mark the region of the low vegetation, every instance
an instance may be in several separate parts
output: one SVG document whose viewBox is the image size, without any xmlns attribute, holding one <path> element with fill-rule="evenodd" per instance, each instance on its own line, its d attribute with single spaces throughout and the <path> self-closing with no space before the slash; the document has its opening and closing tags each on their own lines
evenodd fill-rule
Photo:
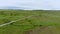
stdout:
<svg viewBox="0 0 60 34">
<path fill-rule="evenodd" d="M 21 19 L 23 20 L 21 20 L 17 21 L 8 25 L 1 27 L 0 28 L 0 34 L 38 34 L 36 33 L 41 34 L 60 34 L 60 11 L 55 11 L 41 10 L 0 10 L 0 25 L 3 24 L 8 23 L 15 20 L 20 19 Z M 34 16 L 29 18 L 22 19 L 24 16 L 25 17 L 31 16 L 32 15 L 36 15 Z"/>
</svg>

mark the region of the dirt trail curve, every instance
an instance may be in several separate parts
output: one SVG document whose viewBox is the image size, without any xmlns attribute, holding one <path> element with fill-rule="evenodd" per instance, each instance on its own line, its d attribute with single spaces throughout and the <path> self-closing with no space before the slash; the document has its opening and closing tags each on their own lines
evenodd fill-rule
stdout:
<svg viewBox="0 0 60 34">
<path fill-rule="evenodd" d="M 6 23 L 0 25 L 0 27 L 7 25 L 8 25 L 17 21 L 22 20 L 26 18 L 29 18 L 35 16 L 39 16 L 37 15 L 30 15 L 32 16 L 24 17 L 21 19 L 16 20 Z"/>
</svg>

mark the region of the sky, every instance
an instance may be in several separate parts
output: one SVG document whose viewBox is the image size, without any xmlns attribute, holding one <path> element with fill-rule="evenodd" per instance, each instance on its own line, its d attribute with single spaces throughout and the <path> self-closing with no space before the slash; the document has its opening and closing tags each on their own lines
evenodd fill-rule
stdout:
<svg viewBox="0 0 60 34">
<path fill-rule="evenodd" d="M 11 8 L 15 8 L 13 7 L 17 8 L 22 9 L 20 8 L 27 9 L 38 9 L 51 10 L 56 10 L 54 9 L 59 10 L 60 10 L 60 0 L 0 0 L 0 9 L 7 8 L 7 7 Z"/>
</svg>

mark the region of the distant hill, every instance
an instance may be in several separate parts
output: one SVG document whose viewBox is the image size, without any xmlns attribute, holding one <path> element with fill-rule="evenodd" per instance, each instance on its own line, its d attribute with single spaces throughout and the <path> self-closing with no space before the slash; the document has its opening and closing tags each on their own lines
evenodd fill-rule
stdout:
<svg viewBox="0 0 60 34">
<path fill-rule="evenodd" d="M 4 7 L 0 7 L 0 9 L 17 9 L 22 10 L 26 8 L 22 7 L 18 7 L 10 6 L 6 6 Z"/>
</svg>

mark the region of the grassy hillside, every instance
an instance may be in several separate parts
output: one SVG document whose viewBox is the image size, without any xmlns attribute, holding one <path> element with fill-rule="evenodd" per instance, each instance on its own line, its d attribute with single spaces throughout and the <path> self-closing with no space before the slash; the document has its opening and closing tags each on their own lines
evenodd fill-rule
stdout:
<svg viewBox="0 0 60 34">
<path fill-rule="evenodd" d="M 23 20 L 21 20 L 17 21 L 11 24 L 1 27 L 0 28 L 0 34 L 38 34 L 36 33 L 41 34 L 60 34 L 60 12 L 58 11 L 54 11 L 40 10 L 0 10 L 0 25 L 3 24 L 8 23 L 12 21 L 14 21 L 20 19 L 21 19 Z M 30 16 L 33 15 L 32 17 L 23 19 L 22 19 L 23 18 L 23 17 L 27 17 Z"/>
</svg>

